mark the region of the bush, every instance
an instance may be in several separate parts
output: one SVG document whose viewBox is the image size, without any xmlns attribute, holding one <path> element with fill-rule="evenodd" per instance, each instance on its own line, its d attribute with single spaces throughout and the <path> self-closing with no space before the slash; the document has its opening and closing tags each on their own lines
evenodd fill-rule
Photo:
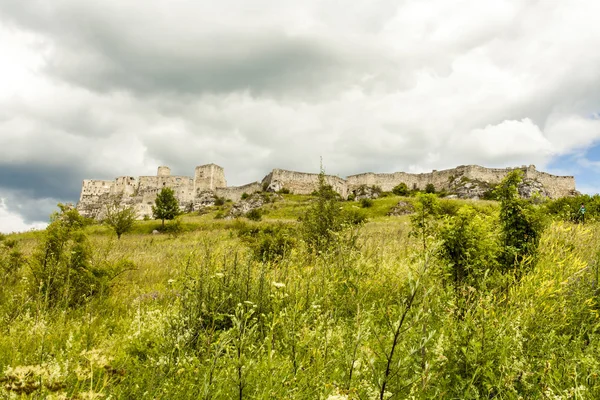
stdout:
<svg viewBox="0 0 600 400">
<path fill-rule="evenodd" d="M 85 303 L 89 298 L 107 294 L 111 277 L 109 271 L 98 268 L 93 265 L 91 259 L 92 251 L 88 240 L 82 229 L 84 221 L 75 208 L 59 204 L 60 212 L 53 215 L 42 240 L 32 257 L 31 272 L 33 276 L 31 280 L 30 291 L 33 296 L 38 296 L 44 303 L 46 307 L 64 306 L 71 307 Z"/>
<path fill-rule="evenodd" d="M 360 203 L 362 208 L 369 208 L 373 206 L 373 200 L 368 198 L 363 198 Z"/>
<path fill-rule="evenodd" d="M 436 193 L 436 191 L 435 187 L 432 183 L 428 183 L 425 188 L 425 193 L 432 194 Z"/>
<path fill-rule="evenodd" d="M 180 234 L 184 231 L 182 223 L 180 218 L 176 218 L 176 219 L 169 223 L 165 225 L 158 228 L 158 231 L 169 234 L 169 235 L 176 236 Z"/>
<path fill-rule="evenodd" d="M 501 202 L 500 213 L 501 239 L 503 246 L 500 262 L 506 270 L 514 269 L 521 264 L 533 265 L 537 254 L 537 250 L 541 236 L 545 227 L 545 223 L 542 212 L 526 200 L 519 197 L 517 188 L 522 179 L 523 174 L 522 170 L 515 170 L 508 174 L 498 187 L 496 193 Z"/>
<path fill-rule="evenodd" d="M 260 221 L 262 217 L 262 212 L 260 209 L 256 208 L 249 211 L 245 214 L 245 217 L 253 221 Z"/>
<path fill-rule="evenodd" d="M 267 226 L 263 228 L 257 227 L 250 227 L 246 225 L 238 225 L 238 236 L 247 243 L 252 250 L 255 258 L 260 261 L 267 262 L 275 262 L 283 259 L 288 252 L 296 245 L 295 233 L 294 229 L 282 224 L 271 226 Z"/>
<path fill-rule="evenodd" d="M 221 197 L 216 197 L 214 204 L 216 206 L 222 206 L 224 205 L 226 201 L 225 198 Z"/>
<path fill-rule="evenodd" d="M 241 199 L 242 200 L 244 200 L 248 198 L 249 196 L 249 194 L 245 192 L 243 194 L 242 192 Z"/>
<path fill-rule="evenodd" d="M 343 211 L 339 203 L 340 197 L 338 193 L 333 190 L 331 186 L 325 183 L 325 175 L 322 169 L 319 178 L 319 185 L 317 190 L 313 194 L 317 199 L 308 210 L 301 216 L 301 233 L 303 238 L 307 245 L 309 251 L 316 253 L 324 252 L 333 247 L 337 247 L 338 244 L 347 245 L 354 243 L 356 239 L 354 235 L 347 237 L 340 234 L 346 227 L 350 225 L 348 215 Z"/>
<path fill-rule="evenodd" d="M 408 196 L 410 192 L 406 184 L 402 182 L 402 183 L 399 184 L 392 189 L 392 193 L 399 196 Z"/>
<path fill-rule="evenodd" d="M 284 188 L 281 189 L 277 192 L 280 194 L 289 194 L 291 193 L 289 189 L 284 187 Z"/>
<path fill-rule="evenodd" d="M 487 270 L 494 270 L 497 264 L 498 246 L 497 236 L 494 227 L 494 219 L 480 214 L 470 206 L 462 206 L 454 216 L 447 218 L 439 233 L 442 243 L 440 254 L 441 259 L 445 261 L 450 274 L 455 285 L 466 283 L 472 286 L 477 287 L 483 278 Z"/>
</svg>

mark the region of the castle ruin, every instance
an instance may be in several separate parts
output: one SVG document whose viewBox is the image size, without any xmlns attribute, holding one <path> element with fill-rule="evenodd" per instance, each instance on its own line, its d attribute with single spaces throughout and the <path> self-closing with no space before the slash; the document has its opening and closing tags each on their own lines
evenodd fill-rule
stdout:
<svg viewBox="0 0 600 400">
<path fill-rule="evenodd" d="M 139 217 L 152 216 L 152 206 L 158 193 L 165 187 L 172 189 L 183 211 L 193 211 L 201 209 L 203 196 L 209 194 L 238 202 L 244 193 L 250 194 L 260 190 L 275 191 L 285 189 L 294 194 L 311 194 L 318 186 L 319 174 L 273 169 L 262 181 L 235 187 L 227 186 L 223 168 L 214 163 L 195 167 L 194 177 L 172 175 L 169 166 L 158 166 L 157 176 L 141 176 L 137 178 L 129 176 L 122 176 L 112 180 L 84 180 L 77 208 L 83 216 L 100 219 L 103 215 L 106 205 L 115 202 L 124 206 L 133 206 Z M 525 180 L 535 183 L 543 189 L 543 194 L 550 198 L 558 198 L 576 194 L 574 176 L 558 176 L 539 171 L 532 165 L 513 168 L 487 168 L 475 165 L 468 165 L 445 170 L 417 174 L 401 172 L 389 173 L 366 173 L 349 176 L 345 179 L 327 174 L 325 180 L 344 200 L 364 186 L 376 186 L 385 191 L 390 191 L 400 183 L 405 183 L 409 189 L 424 190 L 429 183 L 438 191 L 453 192 L 458 181 L 467 181 L 492 186 L 498 183 L 512 170 L 519 169 L 523 171 Z"/>
</svg>

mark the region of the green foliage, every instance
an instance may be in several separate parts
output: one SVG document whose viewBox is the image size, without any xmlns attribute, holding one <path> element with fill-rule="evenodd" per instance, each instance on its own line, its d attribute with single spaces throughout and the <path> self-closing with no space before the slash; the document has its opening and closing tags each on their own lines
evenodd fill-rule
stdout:
<svg viewBox="0 0 600 400">
<path fill-rule="evenodd" d="M 107 294 L 109 277 L 106 270 L 95 267 L 92 263 L 91 256 L 92 250 L 88 239 L 83 230 L 83 219 L 75 209 L 65 205 L 59 204 L 60 212 L 53 215 L 44 236 L 32 257 L 31 266 L 32 278 L 30 288 L 31 294 L 37 297 L 44 306 L 50 308 L 58 306 L 73 307 L 84 303 L 91 297 Z"/>
<path fill-rule="evenodd" d="M 183 233 L 184 229 L 181 219 L 182 218 L 175 218 L 170 222 L 158 228 L 157 230 L 163 233 L 166 233 L 172 236 L 177 236 L 182 233 Z"/>
<path fill-rule="evenodd" d="M 435 187 L 432 183 L 428 183 L 425 188 L 425 193 L 431 194 L 436 193 L 436 191 Z"/>
<path fill-rule="evenodd" d="M 423 247 L 423 251 L 426 251 L 428 247 L 428 243 L 436 236 L 438 223 L 437 218 L 436 218 L 439 214 L 439 199 L 433 194 L 418 194 L 416 203 L 415 204 L 415 213 L 411 215 L 410 219 L 412 228 L 411 235 L 419 239 Z"/>
<path fill-rule="evenodd" d="M 487 272 L 496 270 L 496 260 L 499 253 L 498 240 L 495 228 L 495 218 L 480 214 L 470 206 L 466 205 L 460 208 L 456 215 L 445 219 L 444 225 L 440 228 L 439 236 L 442 241 L 440 252 L 441 259 L 446 263 L 453 282 L 457 285 L 466 283 L 476 287 L 482 282 Z"/>
<path fill-rule="evenodd" d="M 135 223 L 137 216 L 137 214 L 134 208 L 130 206 L 121 207 L 118 202 L 115 202 L 106 206 L 106 215 L 103 222 L 114 230 L 119 240 L 123 234 L 131 231 Z"/>
<path fill-rule="evenodd" d="M 591 222 L 597 220 L 600 213 L 600 195 L 596 194 L 592 196 L 585 194 L 571 197 L 565 197 L 545 202 L 544 207 L 547 213 L 555 219 L 566 221 L 579 222 L 580 218 L 579 211 L 580 205 L 584 204 L 586 209 L 585 218 L 586 222 Z"/>
<path fill-rule="evenodd" d="M 249 194 L 245 192 L 243 194 L 242 192 L 241 199 L 242 200 L 244 200 L 248 198 L 249 196 Z"/>
<path fill-rule="evenodd" d="M 216 206 L 222 206 L 226 203 L 226 199 L 222 197 L 216 197 L 214 204 Z"/>
<path fill-rule="evenodd" d="M 344 212 L 341 206 L 339 194 L 333 190 L 331 186 L 326 184 L 325 179 L 325 174 L 322 169 L 319 175 L 319 185 L 317 190 L 313 194 L 316 198 L 314 204 L 305 212 L 301 218 L 302 225 L 300 232 L 310 251 L 316 253 L 323 253 L 330 249 L 337 248 L 340 244 L 344 246 L 349 245 L 355 241 L 355 233 L 347 229 L 347 236 L 342 233 L 350 225 L 348 214 Z"/>
<path fill-rule="evenodd" d="M 411 193 L 410 192 L 406 184 L 402 182 L 393 188 L 392 191 L 395 195 L 402 196 L 407 196 Z"/>
<path fill-rule="evenodd" d="M 493 274 L 498 260 L 493 256 L 502 250 L 498 203 L 456 200 L 451 203 L 468 206 L 443 214 L 426 198 L 409 199 L 429 212 L 424 220 L 431 223 L 426 249 L 439 249 L 439 258 L 422 258 L 423 243 L 409 238 L 408 216 L 387 218 L 373 212 L 398 202 L 398 198 L 376 199 L 372 208 L 363 209 L 344 201 L 336 205 L 376 217 L 362 226 L 357 239 L 361 247 L 341 246 L 338 238 L 323 256 L 312 256 L 301 241 L 302 224 L 291 217 L 316 205 L 317 199 L 295 195 L 275 204 L 286 209 L 276 217 L 286 223 L 252 222 L 245 219 L 214 221 L 213 214 L 180 216 L 185 229 L 178 237 L 125 235 L 118 242 L 107 227 L 78 225 L 75 213 L 61 220 L 61 225 L 86 234 L 89 256 L 76 263 L 104 270 L 112 278 L 108 295 L 87 298 L 83 306 L 61 307 L 65 297 L 58 295 L 57 307 L 45 307 L 39 283 L 29 272 L 51 232 L 31 232 L 8 235 L 0 244 L 0 260 L 5 266 L 14 250 L 21 254 L 9 278 L 0 274 L 0 398 L 120 398 L 219 399 L 244 398 L 271 399 L 385 399 L 476 398 L 513 399 L 600 398 L 600 348 L 598 280 L 600 275 L 600 223 L 573 224 L 556 220 L 540 235 L 536 266 L 515 280 L 513 274 Z M 70 260 L 77 238 L 71 236 L 62 253 L 63 269 Z M 136 223 L 135 232 L 148 232 L 161 223 L 153 221 Z M 448 284 L 457 266 L 462 270 L 458 284 Z M 496 284 L 495 277 L 510 284 L 509 290 Z M 343 236 L 350 225 L 347 221 L 337 236 Z"/>
<path fill-rule="evenodd" d="M 520 198 L 517 189 L 523 174 L 521 170 L 514 170 L 497 186 L 496 193 L 501 202 L 500 213 L 501 240 L 503 248 L 499 261 L 505 270 L 515 269 L 522 264 L 529 265 L 534 263 L 540 239 L 545 227 L 544 216 L 541 209 L 536 207 L 526 200 Z"/>
<path fill-rule="evenodd" d="M 277 192 L 280 194 L 289 194 L 291 193 L 289 189 L 284 187 L 282 188 Z"/>
<path fill-rule="evenodd" d="M 244 224 L 238 227 L 238 234 L 249 246 L 252 250 L 256 259 L 265 262 L 275 262 L 284 258 L 296 245 L 296 231 L 291 227 L 283 224 L 269 225 L 262 227 L 251 227 Z"/>
<path fill-rule="evenodd" d="M 360 202 L 362 208 L 369 208 L 373 206 L 373 200 L 368 198 L 362 198 Z"/>
<path fill-rule="evenodd" d="M 249 211 L 245 214 L 245 217 L 253 221 L 260 221 L 263 213 L 261 209 L 257 208 L 256 208 Z"/>
<path fill-rule="evenodd" d="M 164 227 L 164 220 L 172 220 L 180 214 L 180 210 L 178 201 L 175 197 L 173 190 L 165 187 L 161 191 L 156 197 L 155 204 L 152 208 L 153 215 L 155 219 L 161 219 Z"/>
</svg>

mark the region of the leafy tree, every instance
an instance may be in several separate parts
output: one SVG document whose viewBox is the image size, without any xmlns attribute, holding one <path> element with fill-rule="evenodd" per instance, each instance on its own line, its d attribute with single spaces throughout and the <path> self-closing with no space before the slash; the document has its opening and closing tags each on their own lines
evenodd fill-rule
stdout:
<svg viewBox="0 0 600 400">
<path fill-rule="evenodd" d="M 407 196 L 411 193 L 410 192 L 407 186 L 404 182 L 402 182 L 396 186 L 392 189 L 392 191 L 395 195 L 402 196 Z"/>
<path fill-rule="evenodd" d="M 116 201 L 106 207 L 106 216 L 103 222 L 114 230 L 117 235 L 118 239 L 120 239 L 121 235 L 128 232 L 133 228 L 137 215 L 137 214 L 133 207 L 129 206 L 123 207 Z"/>
<path fill-rule="evenodd" d="M 508 174 L 496 189 L 496 194 L 501 203 L 500 214 L 501 238 L 503 249 L 500 258 L 500 262 L 506 269 L 510 269 L 523 262 L 532 262 L 535 258 L 541 236 L 545 227 L 543 214 L 532 204 L 518 195 L 518 185 L 522 180 L 523 174 L 522 170 L 515 170 Z"/>
<path fill-rule="evenodd" d="M 173 220 L 176 216 L 180 214 L 179 204 L 177 199 L 175 197 L 173 190 L 169 188 L 163 188 L 155 200 L 155 204 L 152 208 L 153 215 L 155 219 L 162 219 L 162 225 L 163 229 L 165 220 Z"/>
<path fill-rule="evenodd" d="M 436 193 L 436 191 L 435 187 L 432 183 L 428 183 L 425 188 L 425 193 L 431 194 Z"/>
</svg>

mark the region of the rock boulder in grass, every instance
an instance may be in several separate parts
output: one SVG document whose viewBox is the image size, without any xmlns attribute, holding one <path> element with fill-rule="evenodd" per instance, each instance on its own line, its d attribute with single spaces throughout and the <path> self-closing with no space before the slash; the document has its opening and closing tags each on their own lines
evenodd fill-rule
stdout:
<svg viewBox="0 0 600 400">
<path fill-rule="evenodd" d="M 269 193 L 254 193 L 247 198 L 236 203 L 232 207 L 225 219 L 231 219 L 239 217 L 244 216 L 252 210 L 261 208 L 267 203 L 275 201 L 282 198 L 282 196 L 277 194 Z"/>
<path fill-rule="evenodd" d="M 390 216 L 397 216 L 406 215 L 414 213 L 414 208 L 413 204 L 405 201 L 399 201 L 397 205 L 392 208 L 388 213 L 387 215 Z"/>
<path fill-rule="evenodd" d="M 360 201 L 363 199 L 376 199 L 380 197 L 381 191 L 377 188 L 370 186 L 362 186 L 353 191 L 353 192 L 355 196 L 354 200 L 356 201 Z"/>
</svg>

